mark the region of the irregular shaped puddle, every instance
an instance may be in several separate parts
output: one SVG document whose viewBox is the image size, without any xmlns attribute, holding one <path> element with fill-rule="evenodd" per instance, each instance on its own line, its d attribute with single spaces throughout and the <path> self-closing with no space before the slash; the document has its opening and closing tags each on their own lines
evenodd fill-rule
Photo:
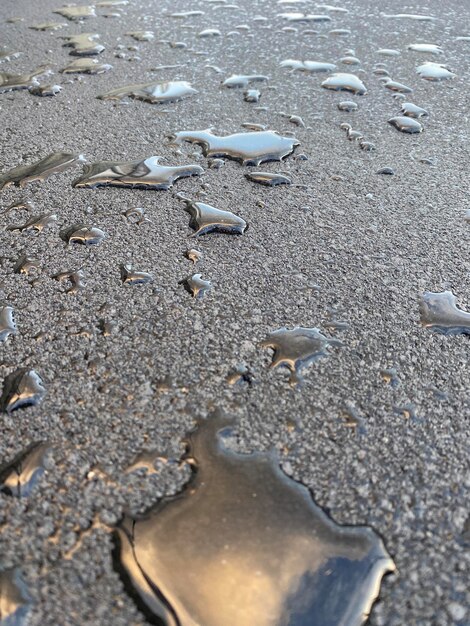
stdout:
<svg viewBox="0 0 470 626">
<path fill-rule="evenodd" d="M 169 81 L 167 82 L 152 82 L 140 84 L 130 85 L 115 89 L 98 96 L 99 99 L 106 100 L 121 100 L 127 97 L 155 104 L 167 103 L 181 100 L 185 98 L 198 93 L 198 91 L 191 86 L 191 84 L 185 81 Z"/>
<path fill-rule="evenodd" d="M 432 62 L 426 62 L 417 68 L 417 72 L 420 77 L 426 80 L 434 82 L 451 79 L 457 76 L 453 73 L 446 67 L 444 65 Z"/>
<path fill-rule="evenodd" d="M 337 339 L 325 336 L 316 328 L 297 327 L 291 330 L 286 328 L 282 328 L 273 332 L 268 335 L 267 339 L 261 342 L 261 346 L 267 348 L 271 348 L 275 351 L 270 368 L 275 368 L 279 366 L 283 366 L 289 369 L 291 373 L 289 381 L 291 385 L 296 385 L 303 381 L 301 374 L 302 370 L 320 358 L 328 355 L 328 348 L 331 346 L 341 346 L 342 342 Z"/>
<path fill-rule="evenodd" d="M 245 165 L 258 165 L 262 162 L 280 160 L 292 153 L 300 143 L 296 138 L 282 136 L 273 131 L 238 133 L 225 136 L 216 136 L 209 129 L 201 131 L 186 131 L 178 132 L 170 136 L 170 140 L 176 143 L 187 142 L 201 144 L 205 157 L 225 157 L 240 161 Z"/>
<path fill-rule="evenodd" d="M 381 539 L 370 528 L 340 526 L 327 516 L 314 501 L 308 488 L 284 475 L 275 452 L 240 454 L 225 448 L 218 434 L 232 422 L 217 412 L 188 436 L 186 459 L 191 461 L 193 476 L 179 495 L 162 499 L 140 519 L 125 518 L 116 530 L 116 562 L 130 591 L 151 618 L 166 626 L 221 626 L 266 626 L 318 624 L 336 626 L 359 626 L 367 617 L 378 594 L 382 577 L 395 569 Z"/>
<path fill-rule="evenodd" d="M 0 72 L 0 94 L 12 91 L 29 89 L 32 87 L 37 87 L 40 83 L 35 79 L 39 76 L 49 73 L 49 67 L 46 65 L 42 65 L 31 72 L 22 74 L 16 74 L 5 72 Z"/>
<path fill-rule="evenodd" d="M 20 568 L 13 568 L 0 571 L 0 624 L 3 626 L 25 626 L 29 620 L 28 619 L 32 604 L 32 600 L 21 574 Z"/>
<path fill-rule="evenodd" d="M 83 175 L 73 182 L 73 187 L 86 188 L 91 188 L 103 186 L 109 186 L 167 190 L 177 179 L 190 176 L 199 176 L 205 171 L 198 165 L 192 164 L 181 166 L 165 166 L 158 164 L 161 157 L 152 156 L 142 160 L 128 161 L 101 161 L 84 165 Z"/>
<path fill-rule="evenodd" d="M 231 212 L 218 209 L 205 203 L 186 200 L 186 205 L 185 210 L 190 214 L 191 218 L 189 226 L 195 231 L 193 235 L 195 237 L 213 232 L 229 233 L 234 234 L 243 234 L 247 227 L 247 223 L 241 218 Z"/>
<path fill-rule="evenodd" d="M 69 244 L 81 244 L 87 246 L 95 246 L 100 244 L 107 235 L 102 230 L 96 227 L 79 223 L 63 229 L 60 233 L 61 238 Z"/>
<path fill-rule="evenodd" d="M 245 176 L 248 180 L 267 186 L 288 185 L 292 182 L 290 178 L 284 175 L 275 173 L 267 172 L 250 172 L 245 174 Z"/>
<path fill-rule="evenodd" d="M 470 313 L 459 309 L 456 304 L 456 296 L 450 291 L 446 291 L 440 293 L 426 292 L 422 295 L 420 305 L 421 322 L 423 326 L 438 333 L 447 335 L 470 334 Z"/>
<path fill-rule="evenodd" d="M 0 190 L 13 184 L 22 188 L 28 183 L 36 181 L 43 181 L 53 174 L 62 172 L 69 168 L 76 163 L 83 160 L 83 156 L 73 153 L 56 152 L 31 165 L 21 165 L 16 167 L 1 175 L 0 176 Z"/>
<path fill-rule="evenodd" d="M 32 444 L 25 450 L 19 454 L 11 461 L 0 468 L 0 489 L 8 495 L 16 497 L 29 497 L 43 475 L 46 469 L 47 458 L 53 447 L 47 442 L 37 442 Z"/>
<path fill-rule="evenodd" d="M 53 11 L 53 13 L 62 15 L 62 16 L 71 21 L 76 21 L 81 20 L 92 17 L 96 17 L 95 9 L 93 5 L 89 6 L 65 6 L 59 9 Z"/>
<path fill-rule="evenodd" d="M 61 72 L 65 74 L 82 73 L 95 75 L 107 72 L 111 70 L 113 66 L 109 64 L 105 63 L 100 63 L 98 60 L 90 58 L 80 58 L 70 62 L 66 67 L 60 70 Z"/>
<path fill-rule="evenodd" d="M 84 56 L 96 55 L 102 53 L 105 49 L 105 47 L 97 42 L 100 36 L 96 33 L 83 33 L 76 35 L 69 36 L 62 38 L 65 40 L 64 47 L 72 47 L 71 55 Z"/>
<path fill-rule="evenodd" d="M 182 284 L 186 291 L 191 294 L 195 298 L 200 299 L 205 296 L 207 292 L 213 288 L 211 282 L 202 278 L 202 275 L 198 273 L 191 276 L 183 280 L 180 284 Z"/>
<path fill-rule="evenodd" d="M 9 413 L 18 409 L 39 404 L 44 397 L 46 392 L 41 378 L 35 371 L 27 368 L 20 368 L 9 375 L 5 378 L 3 388 L 2 395 L 0 399 L 0 409 Z"/>
<path fill-rule="evenodd" d="M 388 120 L 388 123 L 394 127 L 398 130 L 404 133 L 411 134 L 421 133 L 423 130 L 423 126 L 417 120 L 407 116 L 397 116 Z"/>
<path fill-rule="evenodd" d="M 326 89 L 337 91 L 348 91 L 358 95 L 366 95 L 367 90 L 363 82 L 355 75 L 346 73 L 336 73 L 321 83 L 321 86 Z"/>
<path fill-rule="evenodd" d="M 2 306 L 0 309 L 0 342 L 6 341 L 10 335 L 14 335 L 17 334 L 17 329 L 15 320 L 14 311 L 13 307 L 9 306 Z"/>
</svg>

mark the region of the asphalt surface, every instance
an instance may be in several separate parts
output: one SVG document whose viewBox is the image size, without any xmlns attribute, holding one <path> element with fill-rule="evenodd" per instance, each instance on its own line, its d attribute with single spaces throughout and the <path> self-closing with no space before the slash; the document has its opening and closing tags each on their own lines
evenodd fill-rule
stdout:
<svg viewBox="0 0 470 626">
<path fill-rule="evenodd" d="M 0 562 L 3 568 L 21 566 L 33 603 L 30 625 L 143 625 L 146 621 L 126 593 L 111 560 L 111 537 L 105 526 L 115 524 L 126 510 L 135 516 L 163 496 L 177 492 L 188 478 L 188 468 L 162 462 L 154 474 L 125 473 L 138 453 L 156 448 L 164 458 L 179 458 L 183 434 L 216 406 L 237 418 L 238 448 L 244 451 L 278 448 L 285 472 L 311 488 L 316 501 L 339 523 L 369 525 L 382 536 L 398 570 L 384 580 L 369 622 L 374 626 L 462 626 L 470 624 L 469 597 L 469 336 L 442 336 L 420 326 L 419 302 L 422 292 L 453 290 L 462 309 L 470 311 L 468 195 L 468 42 L 456 38 L 470 34 L 470 9 L 465 0 L 408 5 L 390 0 L 343 2 L 348 14 L 331 13 L 332 23 L 287 24 L 275 2 L 240 0 L 235 8 L 219 8 L 204 1 L 150 2 L 131 0 L 119 17 L 104 17 L 105 9 L 96 7 L 97 16 L 77 24 L 52 13 L 61 2 L 2 1 L 2 45 L 22 55 L 0 65 L 0 71 L 21 73 L 48 62 L 56 73 L 40 82 L 63 85 L 61 94 L 43 99 L 25 91 L 1 94 L 1 172 L 59 151 L 83 153 L 88 161 L 139 159 L 158 154 L 166 165 L 198 164 L 206 170 L 202 177 L 178 180 L 171 191 L 71 188 L 81 165 L 21 190 L 10 188 L 0 192 L 1 302 L 15 309 L 18 333 L 1 345 L 1 379 L 20 367 L 35 368 L 48 391 L 41 404 L 0 416 L 0 462 L 7 462 L 34 440 L 49 440 L 55 445 L 45 473 L 29 499 L 0 494 Z M 246 167 L 230 160 L 220 169 L 211 169 L 195 145 L 169 146 L 167 134 L 212 128 L 221 135 L 238 132 L 250 121 L 284 134 L 293 132 L 301 144 L 283 163 L 266 163 L 258 169 L 288 174 L 294 184 L 269 188 L 245 180 Z M 271 350 L 259 346 L 271 331 L 294 326 L 314 327 L 344 342 L 304 372 L 304 385 L 292 388 L 287 369 L 270 370 Z M 180 102 L 158 105 L 129 100 L 121 104 L 96 98 L 115 87 L 154 80 L 188 80 L 200 93 Z M 241 216 L 250 225 L 244 235 L 212 234 L 190 240 L 189 218 L 175 192 Z M 382 61 L 393 78 L 414 89 L 406 98 L 429 111 L 422 134 L 406 135 L 386 123 L 401 107 L 372 71 Z M 325 75 L 290 71 L 278 65 L 284 59 L 323 60 L 358 74 L 368 89 L 366 96 L 329 92 L 319 86 Z M 60 74 L 72 58 L 60 37 L 84 32 L 98 33 L 105 50 L 98 59 L 114 69 L 98 76 Z M 56 213 L 59 219 L 36 236 L 4 230 L 30 216 L 8 214 L 2 209 L 22 198 L 32 200 L 38 213 Z M 267 74 L 259 105 L 243 102 L 243 90 L 222 88 L 219 83 L 233 73 Z M 66 246 L 58 230 L 82 221 L 102 229 L 108 235 L 99 247 Z M 418 77 L 415 68 L 425 61 L 445 63 L 457 77 L 433 84 Z M 51 277 L 61 271 L 82 269 L 87 287 L 73 295 Z M 203 299 L 193 299 L 179 282 L 197 271 L 214 286 Z M 120 264 L 153 274 L 154 282 L 137 286 L 121 283 Z M 12 272 L 15 261 L 24 253 L 42 260 L 37 278 Z M 228 385 L 226 375 L 243 362 L 254 372 L 253 384 Z M 347 121 L 377 147 L 366 153 L 338 127 Z M 381 13 L 421 13 L 438 18 L 432 22 L 384 18 Z M 444 49 L 439 57 L 406 49 L 415 42 L 435 43 Z M 150 222 L 132 225 L 122 214 L 131 207 L 142 207 Z M 60 31 L 40 33 L 28 27 L 49 20 L 66 24 Z M 155 40 L 139 43 L 124 33 L 153 29 Z M 362 63 L 357 69 L 337 62 L 351 48 Z M 339 112 L 337 103 L 352 99 L 360 105 L 356 113 Z M 184 256 L 187 248 L 197 248 L 204 256 L 195 266 Z M 176 20 L 169 12 L 203 10 L 206 14 Z M 396 368 L 399 385 L 387 384 L 381 371 Z M 196 35 L 205 28 L 218 28 L 222 35 L 203 39 Z M 396 48 L 400 56 L 380 57 L 379 48 Z M 306 127 L 293 125 L 282 113 L 300 116 Z M 332 319 L 348 322 L 345 331 L 328 327 Z M 116 323 L 112 334 L 101 332 L 102 321 Z M 333 28 L 349 28 L 350 35 L 327 35 Z M 393 167 L 395 176 L 375 174 L 382 167 Z M 172 48 L 168 42 L 186 42 L 187 48 Z M 150 71 L 165 64 L 181 67 Z M 351 428 L 351 414 L 360 424 Z"/>
</svg>

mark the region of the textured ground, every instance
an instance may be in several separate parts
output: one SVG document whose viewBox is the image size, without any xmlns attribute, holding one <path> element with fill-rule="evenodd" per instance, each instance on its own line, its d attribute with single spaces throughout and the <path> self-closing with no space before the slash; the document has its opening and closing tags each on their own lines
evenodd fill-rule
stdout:
<svg viewBox="0 0 470 626">
<path fill-rule="evenodd" d="M 79 167 L 26 188 L 1 191 L 0 210 L 22 197 L 34 201 L 38 213 L 56 212 L 59 222 L 35 237 L 3 230 L 14 218 L 1 211 L 2 303 L 15 307 L 19 333 L 1 345 L 0 378 L 21 366 L 34 368 L 44 379 L 48 394 L 41 405 L 0 417 L 0 462 L 9 460 L 33 441 L 44 438 L 57 444 L 47 474 L 27 501 L 0 495 L 0 559 L 4 568 L 20 564 L 35 602 L 31 625 L 140 625 L 146 623 L 125 592 L 111 561 L 111 539 L 105 529 L 95 528 L 74 547 L 94 519 L 110 525 L 127 509 L 136 515 L 164 494 L 175 493 L 187 478 L 187 470 L 168 463 L 153 475 L 123 473 L 138 452 L 157 447 L 163 455 L 179 457 L 181 439 L 197 416 L 205 417 L 216 405 L 237 416 L 240 450 L 279 449 L 285 471 L 312 488 L 316 501 L 340 523 L 371 525 L 384 539 L 399 572 L 385 579 L 370 621 L 375 626 L 462 626 L 470 623 L 468 587 L 469 406 L 468 337 L 436 335 L 420 326 L 419 299 L 421 292 L 453 290 L 462 309 L 470 310 L 469 225 L 464 219 L 468 194 L 468 43 L 455 37 L 470 34 L 470 10 L 465 0 L 407 5 L 401 2 L 362 0 L 344 2 L 348 15 L 332 13 L 332 24 L 296 25 L 298 32 L 285 32 L 275 2 L 239 0 L 235 9 L 216 9 L 205 1 L 147 2 L 131 0 L 120 18 L 95 17 L 81 25 L 52 14 L 61 1 L 3 0 L 2 44 L 23 54 L 0 69 L 17 73 L 49 62 L 57 73 L 48 80 L 63 85 L 60 95 L 46 100 L 22 91 L 1 95 L 1 170 L 37 160 L 54 151 L 79 151 L 90 161 L 160 155 L 170 164 L 198 163 L 207 168 L 207 161 L 189 144 L 177 155 L 164 138 L 171 132 L 212 127 L 222 134 L 239 131 L 243 122 L 256 122 L 283 133 L 294 131 L 301 144 L 293 157 L 259 168 L 290 173 L 295 185 L 270 189 L 245 181 L 243 166 L 230 161 L 220 170 L 207 169 L 203 178 L 180 180 L 171 191 L 71 188 Z M 289 387 L 286 370 L 269 371 L 270 351 L 258 346 L 271 330 L 295 325 L 317 327 L 345 343 L 307 371 L 301 389 Z M 195 243 L 204 256 L 196 267 L 215 287 L 203 300 L 193 300 L 178 282 L 194 270 L 186 256 L 189 218 L 174 192 L 235 212 L 250 224 L 245 236 L 209 235 Z M 291 72 L 278 66 L 286 58 L 335 61 L 351 48 L 359 58 L 368 90 L 355 113 L 340 113 L 335 104 L 351 97 L 321 89 L 322 76 Z M 121 106 L 95 98 L 110 88 L 154 79 L 187 79 L 200 91 L 194 98 L 163 106 L 131 101 Z M 403 135 L 386 123 L 401 107 L 372 73 L 376 62 L 384 62 L 393 78 L 414 88 L 409 99 L 431 112 L 422 135 Z M 101 76 L 66 77 L 58 72 L 72 59 L 59 37 L 80 32 L 97 32 L 107 50 L 99 57 L 114 68 Z M 67 247 L 57 234 L 61 226 L 83 221 L 95 224 L 109 235 L 98 248 Z M 232 73 L 266 73 L 271 81 L 260 86 L 262 111 L 243 101 L 242 91 L 220 88 L 220 82 Z M 428 60 L 446 63 L 457 75 L 452 81 L 429 83 L 416 76 L 415 66 Z M 87 288 L 72 296 L 50 276 L 70 268 L 84 270 Z M 122 285 L 118 266 L 126 261 L 156 277 L 151 285 Z M 23 252 L 41 259 L 42 269 L 34 285 L 11 268 Z M 245 362 L 256 374 L 254 385 L 229 386 L 225 379 L 232 366 Z M 346 120 L 376 144 L 376 152 L 365 153 L 338 128 Z M 431 14 L 437 21 L 384 20 L 379 11 Z M 405 50 L 416 41 L 439 44 L 445 52 L 438 58 Z M 151 223 L 130 225 L 121 213 L 133 206 L 143 207 Z M 27 26 L 46 21 L 63 21 L 67 26 L 53 33 L 32 31 Z M 138 43 L 123 33 L 143 29 L 155 30 L 155 41 Z M 204 9 L 206 15 L 180 20 L 166 16 L 170 11 Z M 392 388 L 379 372 L 395 366 L 400 384 Z M 196 33 L 208 27 L 221 29 L 222 37 L 201 40 Z M 348 410 L 362 417 L 362 431 L 347 427 Z M 107 337 L 99 331 L 99 320 L 116 322 L 115 332 Z M 114 58 L 119 44 L 140 48 L 126 53 L 135 60 Z M 350 324 L 345 332 L 327 329 L 333 316 Z M 300 115 L 307 127 L 294 127 L 281 113 Z M 398 48 L 398 58 L 378 57 L 378 48 Z M 349 36 L 321 36 L 333 28 L 349 28 Z M 394 177 L 375 174 L 383 166 L 394 167 Z M 187 49 L 172 49 L 167 41 L 186 41 Z M 176 64 L 182 67 L 152 72 L 151 67 Z M 25 19 L 12 24 L 4 20 L 18 15 Z M 243 23 L 251 29 L 228 34 Z"/>
</svg>

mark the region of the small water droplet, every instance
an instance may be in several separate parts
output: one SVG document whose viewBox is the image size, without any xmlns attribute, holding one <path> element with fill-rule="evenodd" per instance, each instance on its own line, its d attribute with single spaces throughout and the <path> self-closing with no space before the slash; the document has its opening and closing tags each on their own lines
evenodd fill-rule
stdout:
<svg viewBox="0 0 470 626">
<path fill-rule="evenodd" d="M 9 306 L 2 306 L 0 309 L 0 342 L 5 342 L 10 335 L 17 335 L 17 328 L 15 320 L 14 311 L 13 307 Z"/>
<path fill-rule="evenodd" d="M 99 245 L 107 235 L 99 228 L 81 223 L 78 223 L 64 229 L 60 233 L 60 237 L 68 244 L 79 244 L 87 246 L 92 246 Z"/>
<path fill-rule="evenodd" d="M 248 180 L 267 186 L 275 186 L 285 184 L 289 186 L 292 182 L 290 178 L 284 175 L 270 172 L 261 172 L 251 171 L 253 172 L 246 173 L 245 176 Z"/>
<path fill-rule="evenodd" d="M 401 113 L 405 116 L 415 118 L 417 119 L 426 116 L 428 116 L 428 112 L 424 109 L 412 103 L 408 102 L 402 103 Z"/>
<path fill-rule="evenodd" d="M 438 55 L 443 53 L 443 50 L 438 45 L 432 44 L 421 43 L 412 44 L 408 45 L 408 49 L 413 51 Z"/>
<path fill-rule="evenodd" d="M 244 88 L 248 87 L 251 83 L 262 82 L 268 81 L 270 79 L 264 75 L 252 74 L 254 75 L 233 75 L 223 81 L 222 85 L 228 88 Z"/>
<path fill-rule="evenodd" d="M 120 269 L 121 271 L 121 279 L 123 283 L 128 284 L 134 285 L 141 284 L 145 284 L 149 283 L 153 281 L 153 276 L 149 273 L 141 271 L 133 270 L 131 264 L 123 264 Z"/>
<path fill-rule="evenodd" d="M 212 285 L 210 281 L 203 279 L 201 274 L 195 274 L 180 282 L 188 292 L 195 298 L 199 299 L 205 296 L 206 293 L 212 289 Z"/>
<path fill-rule="evenodd" d="M 358 109 L 358 105 L 356 102 L 352 101 L 343 101 L 337 104 L 337 106 L 340 111 L 351 112 L 357 111 Z"/>
<path fill-rule="evenodd" d="M 366 95 L 367 90 L 363 82 L 355 75 L 346 73 L 336 73 L 331 76 L 322 82 L 321 86 L 326 89 L 337 91 L 349 91 L 358 95 Z"/>
<path fill-rule="evenodd" d="M 243 383 L 248 383 L 250 386 L 253 382 L 255 377 L 253 373 L 246 365 L 247 364 L 242 363 L 233 368 L 228 374 L 226 378 L 227 383 L 231 386 L 237 385 Z"/>
<path fill-rule="evenodd" d="M 416 120 L 410 117 L 402 116 L 397 116 L 388 120 L 388 123 L 395 127 L 398 130 L 404 133 L 410 134 L 421 133 L 423 130 L 423 126 Z"/>
<path fill-rule="evenodd" d="M 195 264 L 202 259 L 202 254 L 199 250 L 193 249 L 188 249 L 185 254 L 186 258 L 190 260 L 194 264 Z"/>
<path fill-rule="evenodd" d="M 389 19 L 406 19 L 414 21 L 419 21 L 426 22 L 433 21 L 437 18 L 431 16 L 418 14 L 413 14 L 401 13 L 399 14 L 382 14 L 383 17 Z"/>
<path fill-rule="evenodd" d="M 209 28 L 210 29 L 204 29 L 203 31 L 199 32 L 198 37 L 203 38 L 208 38 L 217 37 L 221 36 L 221 32 L 217 29 L 213 29 Z"/>
<path fill-rule="evenodd" d="M 317 73 L 330 72 L 335 70 L 337 66 L 335 64 L 317 61 L 303 61 L 292 59 L 286 59 L 280 63 L 280 67 L 286 67 L 296 71 L 301 71 L 313 73 Z"/>
<path fill-rule="evenodd" d="M 61 272 L 51 277 L 60 282 L 68 281 L 72 285 L 67 289 L 66 293 L 72 295 L 77 293 L 82 290 L 86 287 L 84 280 L 84 274 L 82 270 L 78 270 L 74 271 L 67 271 Z"/>
<path fill-rule="evenodd" d="M 62 91 L 62 86 L 55 84 L 47 84 L 45 85 L 40 85 L 29 88 L 30 93 L 37 96 L 44 97 L 50 97 L 55 96 Z"/>
<path fill-rule="evenodd" d="M 26 255 L 22 255 L 15 264 L 13 269 L 14 273 L 29 275 L 32 270 L 39 270 L 41 263 L 39 259 L 33 258 Z"/>
<path fill-rule="evenodd" d="M 145 217 L 145 213 L 143 208 L 139 207 L 132 207 L 124 212 L 123 215 L 127 218 L 128 222 L 138 224 L 136 225 L 141 225 L 145 223 L 149 223 L 151 221 Z"/>
<path fill-rule="evenodd" d="M 400 56 L 400 51 L 395 49 L 391 49 L 383 48 L 384 49 L 380 49 L 376 52 L 381 56 L 390 57 Z"/>
<path fill-rule="evenodd" d="M 393 175 L 395 174 L 394 170 L 390 167 L 384 167 L 378 170 L 377 170 L 376 174 L 385 175 Z"/>
<path fill-rule="evenodd" d="M 138 41 L 143 42 L 152 41 L 154 38 L 154 31 L 142 30 L 141 31 L 137 31 L 127 32 L 126 35 L 130 36 L 134 39 Z"/>
<path fill-rule="evenodd" d="M 402 94 L 411 93 L 413 89 L 399 82 L 393 80 L 387 77 L 381 80 L 386 88 L 394 92 Z"/>
<path fill-rule="evenodd" d="M 255 89 L 249 89 L 244 92 L 244 100 L 247 102 L 252 103 L 258 103 L 261 97 L 261 93 L 259 90 Z"/>
</svg>

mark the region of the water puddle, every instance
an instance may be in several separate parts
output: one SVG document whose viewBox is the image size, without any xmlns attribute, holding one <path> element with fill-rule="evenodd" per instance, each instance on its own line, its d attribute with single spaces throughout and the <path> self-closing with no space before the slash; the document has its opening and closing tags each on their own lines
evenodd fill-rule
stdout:
<svg viewBox="0 0 470 626">
<path fill-rule="evenodd" d="M 366 95 L 367 90 L 363 82 L 355 75 L 346 73 L 336 73 L 326 79 L 321 85 L 323 88 L 335 91 L 348 91 L 358 95 Z"/>
<path fill-rule="evenodd" d="M 337 104 L 337 106 L 338 110 L 346 112 L 353 112 L 358 110 L 358 105 L 356 102 L 352 101 L 343 101 Z"/>
<path fill-rule="evenodd" d="M 46 442 L 35 442 L 19 454 L 11 461 L 0 468 L 0 490 L 10 496 L 21 498 L 29 497 L 46 471 L 47 459 L 52 450 L 52 446 Z"/>
<path fill-rule="evenodd" d="M 139 284 L 146 284 L 151 282 L 154 280 L 153 276 L 149 273 L 132 269 L 132 266 L 129 264 L 123 264 L 120 269 L 121 273 L 121 279 L 124 284 L 136 285 Z"/>
<path fill-rule="evenodd" d="M 434 44 L 417 43 L 408 45 L 408 49 L 414 51 L 424 53 L 428 53 L 438 55 L 443 53 L 443 50 L 439 46 Z"/>
<path fill-rule="evenodd" d="M 48 31 L 55 31 L 67 26 L 68 25 L 64 23 L 54 22 L 43 22 L 45 23 L 41 23 L 33 25 L 29 27 L 33 30 L 45 32 Z"/>
<path fill-rule="evenodd" d="M 62 90 L 62 86 L 55 84 L 49 84 L 45 85 L 40 85 L 28 88 L 32 95 L 43 97 L 50 97 L 58 95 Z"/>
<path fill-rule="evenodd" d="M 258 165 L 263 162 L 281 160 L 293 152 L 296 146 L 301 144 L 293 137 L 284 137 L 273 131 L 238 133 L 226 136 L 216 136 L 209 129 L 201 131 L 186 131 L 178 132 L 170 136 L 170 140 L 176 143 L 187 142 L 201 144 L 205 157 L 225 157 L 240 161 L 245 165 Z"/>
<path fill-rule="evenodd" d="M 253 74 L 255 75 L 233 75 L 223 81 L 222 85 L 229 88 L 244 88 L 248 87 L 251 83 L 265 82 L 269 80 L 268 76 Z"/>
<path fill-rule="evenodd" d="M 203 255 L 201 251 L 192 248 L 192 249 L 187 250 L 185 253 L 186 258 L 191 261 L 194 265 L 202 259 Z"/>
<path fill-rule="evenodd" d="M 180 166 L 165 166 L 158 164 L 161 157 L 152 156 L 142 160 L 128 161 L 101 161 L 84 165 L 83 175 L 73 182 L 73 187 L 84 188 L 91 188 L 107 186 L 165 190 L 170 188 L 176 180 L 185 177 L 202 175 L 204 171 L 199 165 L 192 164 Z"/>
<path fill-rule="evenodd" d="M 15 320 L 14 309 L 10 306 L 2 306 L 0 309 L 0 342 L 5 342 L 10 335 L 17 335 L 17 328 Z"/>
<path fill-rule="evenodd" d="M 323 73 L 330 72 L 335 70 L 337 66 L 331 63 L 316 61 L 309 61 L 307 60 L 303 61 L 292 59 L 286 59 L 280 63 L 280 66 L 291 69 L 295 71 L 301 71 L 313 73 Z"/>
<path fill-rule="evenodd" d="M 453 73 L 447 68 L 444 65 L 432 62 L 426 62 L 417 68 L 417 72 L 420 77 L 426 80 L 435 82 L 454 78 L 455 74 Z"/>
<path fill-rule="evenodd" d="M 23 74 L 16 74 L 5 72 L 0 72 L 0 94 L 9 92 L 11 91 L 26 90 L 39 85 L 37 78 L 38 76 L 42 76 L 50 72 L 49 66 L 43 64 L 31 72 Z"/>
<path fill-rule="evenodd" d="M 38 271 L 41 266 L 41 262 L 38 258 L 30 257 L 25 254 L 21 256 L 15 264 L 13 268 L 14 273 L 28 275 L 32 272 Z"/>
<path fill-rule="evenodd" d="M 146 42 L 154 40 L 155 35 L 153 31 L 143 30 L 141 31 L 137 31 L 127 32 L 126 35 L 130 36 L 137 41 L 142 42 Z"/>
<path fill-rule="evenodd" d="M 0 570 L 0 623 L 3 626 L 25 626 L 29 620 L 29 616 L 32 604 L 32 600 L 19 568 L 12 568 L 10 569 Z"/>
<path fill-rule="evenodd" d="M 82 56 L 90 56 L 102 53 L 105 49 L 105 47 L 97 42 L 100 36 L 96 33 L 81 33 L 83 34 L 69 36 L 65 37 L 64 47 L 72 47 L 71 55 Z"/>
<path fill-rule="evenodd" d="M 261 346 L 265 348 L 271 348 L 274 352 L 270 367 L 273 369 L 280 366 L 285 367 L 290 370 L 291 374 L 289 381 L 292 385 L 297 385 L 303 381 L 301 374 L 302 370 L 319 359 L 328 355 L 328 348 L 331 346 L 341 346 L 342 344 L 339 340 L 323 335 L 317 328 L 306 328 L 298 327 L 291 330 L 286 328 L 282 328 L 269 334 L 266 340 L 261 343 Z"/>
<path fill-rule="evenodd" d="M 231 212 L 218 209 L 205 203 L 186 200 L 186 205 L 185 209 L 191 216 L 189 226 L 196 232 L 191 236 L 195 237 L 214 232 L 234 234 L 243 234 L 247 227 L 247 223 L 241 218 Z"/>
<path fill-rule="evenodd" d="M 470 334 L 470 313 L 459 309 L 456 304 L 457 298 L 451 291 L 446 291 L 440 293 L 426 292 L 422 295 L 420 304 L 421 322 L 424 327 L 434 331 L 445 335 Z"/>
<path fill-rule="evenodd" d="M 127 97 L 134 99 L 141 100 L 153 104 L 161 104 L 179 101 L 193 95 L 199 93 L 187 81 L 170 81 L 168 82 L 152 82 L 140 84 L 130 85 L 115 89 L 98 96 L 99 99 L 106 100 L 121 100 Z"/>
<path fill-rule="evenodd" d="M 393 80 L 387 77 L 382 80 L 384 87 L 396 93 L 404 94 L 411 93 L 413 89 L 399 82 Z"/>
<path fill-rule="evenodd" d="M 78 270 L 74 270 L 61 272 L 52 276 L 53 279 L 61 283 L 66 282 L 70 283 L 70 287 L 66 288 L 66 293 L 72 295 L 76 294 L 82 290 L 86 288 L 85 277 L 84 272 L 80 269 Z"/>
<path fill-rule="evenodd" d="M 52 12 L 62 16 L 71 21 L 76 21 L 86 19 L 92 17 L 96 17 L 95 8 L 94 6 L 65 6 L 61 8 L 55 10 Z"/>
<path fill-rule="evenodd" d="M 63 229 L 60 233 L 60 237 L 68 244 L 79 244 L 87 246 L 95 246 L 100 244 L 107 235 L 102 230 L 96 227 L 79 223 Z"/>
<path fill-rule="evenodd" d="M 410 134 L 421 133 L 423 130 L 423 126 L 417 120 L 407 116 L 396 116 L 388 120 L 388 123 L 398 130 L 404 133 Z"/>
<path fill-rule="evenodd" d="M 401 113 L 405 116 L 413 118 L 418 119 L 422 117 L 428 116 L 428 111 L 412 103 L 404 102 L 402 104 Z"/>
<path fill-rule="evenodd" d="M 66 170 L 84 159 L 81 155 L 75 153 L 55 152 L 37 162 L 30 165 L 20 165 L 0 175 L 0 190 L 11 185 L 18 186 L 22 188 L 27 184 L 33 182 L 38 181 L 42 182 L 50 176 L 54 174 L 62 172 Z"/>
<path fill-rule="evenodd" d="M 28 234 L 32 233 L 37 234 L 41 232 L 48 226 L 54 224 L 57 220 L 57 214 L 40 214 L 42 215 L 32 217 L 27 221 L 23 224 L 19 225 L 12 225 L 8 226 L 6 230 L 11 231 L 18 231 L 22 233 L 25 232 Z"/>
<path fill-rule="evenodd" d="M 97 74 L 101 74 L 110 71 L 113 66 L 106 63 L 100 63 L 98 60 L 90 58 L 80 58 L 70 62 L 66 67 L 60 70 L 62 73 L 67 74 L 79 73 L 96 75 Z"/>
<path fill-rule="evenodd" d="M 292 182 L 290 178 L 284 175 L 270 172 L 261 172 L 250 172 L 245 174 L 245 176 L 248 180 L 267 186 L 288 185 Z"/>
<path fill-rule="evenodd" d="M 38 405 L 43 399 L 46 392 L 41 378 L 34 370 L 26 368 L 20 368 L 7 376 L 4 380 L 2 395 L 0 399 L 0 410 L 10 413 L 18 409 Z"/>
<path fill-rule="evenodd" d="M 180 284 L 182 284 L 187 292 L 191 294 L 195 298 L 200 299 L 206 295 L 206 293 L 212 289 L 212 285 L 210 281 L 203 279 L 201 274 L 197 273 L 183 280 Z"/>
<path fill-rule="evenodd" d="M 359 626 L 368 615 L 378 594 L 382 577 L 395 567 L 381 540 L 369 527 L 351 527 L 338 525 L 316 503 L 307 487 L 289 478 L 281 469 L 275 452 L 237 453 L 225 447 L 221 436 L 233 422 L 218 413 L 198 423 L 198 428 L 188 435 L 186 459 L 191 462 L 192 478 L 177 496 L 164 498 L 139 519 L 125 518 L 116 530 L 116 562 L 126 586 L 150 618 L 166 626 L 190 626 L 196 624 L 207 626 L 262 626 L 318 624 L 343 624 Z"/>
</svg>

